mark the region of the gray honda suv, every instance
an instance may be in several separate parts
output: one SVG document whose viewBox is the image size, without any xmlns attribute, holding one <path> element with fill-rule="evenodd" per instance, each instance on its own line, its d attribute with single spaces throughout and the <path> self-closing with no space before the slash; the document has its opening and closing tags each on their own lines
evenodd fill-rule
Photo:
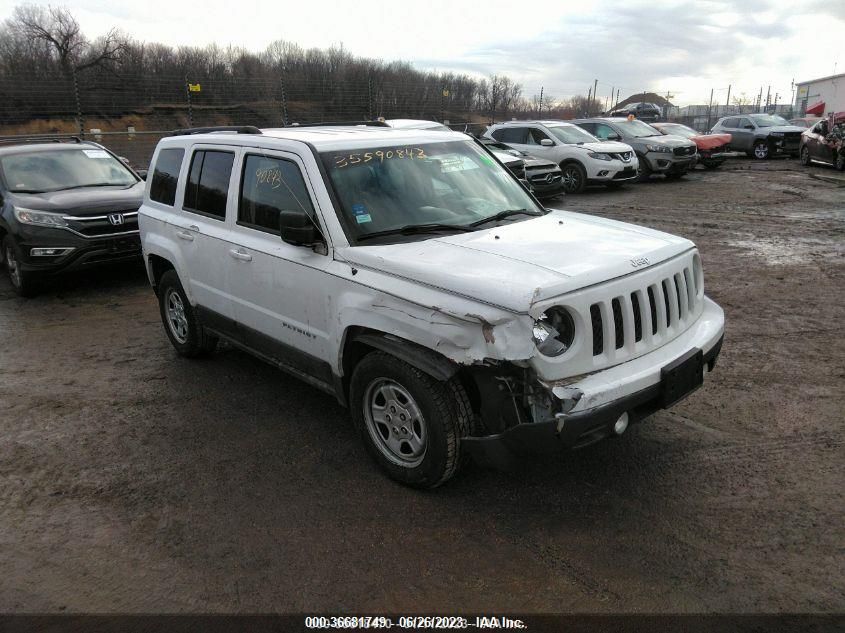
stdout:
<svg viewBox="0 0 845 633">
<path fill-rule="evenodd" d="M 657 129 L 639 120 L 615 117 L 599 117 L 571 121 L 602 141 L 620 141 L 629 145 L 633 148 L 639 160 L 639 179 L 646 182 L 652 174 L 664 174 L 668 179 L 679 178 L 695 165 L 697 149 L 695 143 L 683 137 L 671 135 L 664 135 Z"/>
</svg>

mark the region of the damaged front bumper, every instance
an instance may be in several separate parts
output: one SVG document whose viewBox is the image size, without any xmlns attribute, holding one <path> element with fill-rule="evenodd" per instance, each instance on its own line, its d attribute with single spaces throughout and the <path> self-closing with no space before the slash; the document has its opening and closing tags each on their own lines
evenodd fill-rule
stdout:
<svg viewBox="0 0 845 633">
<path fill-rule="evenodd" d="M 715 366 L 723 342 L 724 324 L 722 310 L 708 299 L 704 315 L 685 335 L 650 353 L 625 363 L 591 374 L 576 382 L 563 386 L 548 385 L 564 413 L 558 413 L 543 420 L 517 424 L 495 435 L 466 437 L 462 441 L 462 448 L 482 465 L 506 470 L 528 455 L 554 452 L 568 448 L 579 448 L 617 434 L 613 426 L 627 413 L 626 423 L 637 423 L 661 408 L 667 408 L 694 391 L 704 378 Z M 680 391 L 677 379 L 669 375 L 683 360 L 688 381 L 693 375 L 692 382 L 681 382 Z"/>
</svg>

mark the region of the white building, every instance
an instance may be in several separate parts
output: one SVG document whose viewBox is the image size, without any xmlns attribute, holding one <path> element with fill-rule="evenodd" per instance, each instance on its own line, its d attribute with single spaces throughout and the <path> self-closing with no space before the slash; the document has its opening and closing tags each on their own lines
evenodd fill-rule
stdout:
<svg viewBox="0 0 845 633">
<path fill-rule="evenodd" d="M 811 114 L 821 115 L 845 111 L 845 74 L 839 74 L 808 81 L 796 83 L 796 97 L 795 108 L 801 117 L 809 110 Z"/>
</svg>

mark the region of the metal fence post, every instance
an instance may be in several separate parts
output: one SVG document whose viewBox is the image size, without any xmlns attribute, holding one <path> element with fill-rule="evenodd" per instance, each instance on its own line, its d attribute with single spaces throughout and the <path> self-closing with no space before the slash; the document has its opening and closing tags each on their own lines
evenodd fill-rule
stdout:
<svg viewBox="0 0 845 633">
<path fill-rule="evenodd" d="M 84 138 L 84 120 L 82 111 L 80 94 L 77 75 L 75 67 L 71 67 L 72 79 L 76 109 L 77 126 L 80 137 Z"/>
<path fill-rule="evenodd" d="M 185 85 L 186 97 L 188 109 L 188 117 L 189 127 L 193 127 L 193 122 L 192 105 L 190 85 L 188 80 L 188 76 L 185 75 Z"/>
<path fill-rule="evenodd" d="M 282 110 L 282 123 L 283 127 L 287 127 L 288 123 L 288 114 L 286 100 L 286 93 L 284 79 L 284 68 L 280 77 L 281 104 Z"/>
</svg>

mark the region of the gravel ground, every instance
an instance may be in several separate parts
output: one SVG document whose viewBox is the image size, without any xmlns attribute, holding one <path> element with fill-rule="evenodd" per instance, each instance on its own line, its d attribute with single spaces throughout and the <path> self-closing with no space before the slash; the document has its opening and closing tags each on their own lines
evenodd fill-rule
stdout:
<svg viewBox="0 0 845 633">
<path fill-rule="evenodd" d="M 743 158 L 716 172 L 696 172 L 680 182 L 660 181 L 568 197 L 564 207 L 646 225 L 693 238 L 702 250 L 708 293 L 727 310 L 728 327 L 720 363 L 702 390 L 672 410 L 659 412 L 621 438 L 575 452 L 539 459 L 510 474 L 471 467 L 446 487 L 425 494 L 400 487 L 379 474 L 356 438 L 346 412 L 322 393 L 228 346 L 206 361 L 188 361 L 175 356 L 160 326 L 155 299 L 139 266 L 68 278 L 35 300 L 18 300 L 3 277 L 0 289 L 0 612 L 383 612 L 418 611 L 601 612 L 842 612 L 845 608 L 845 468 L 845 361 L 845 189 L 812 178 L 793 160 L 753 163 Z"/>
</svg>

